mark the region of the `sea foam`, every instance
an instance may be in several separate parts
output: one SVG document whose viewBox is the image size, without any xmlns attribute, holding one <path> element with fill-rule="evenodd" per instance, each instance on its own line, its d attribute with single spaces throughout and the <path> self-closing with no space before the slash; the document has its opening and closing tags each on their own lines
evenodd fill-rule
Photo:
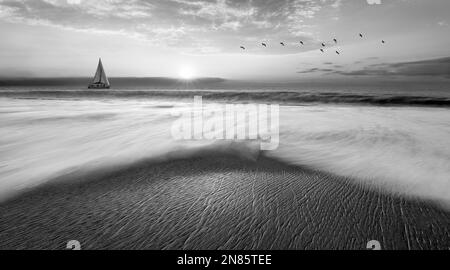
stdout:
<svg viewBox="0 0 450 270">
<path fill-rule="evenodd" d="M 172 115 L 173 110 L 185 110 L 191 106 L 190 102 L 169 100 L 105 99 L 100 100 L 80 99 L 22 99 L 0 98 L 0 197 L 4 198 L 28 188 L 36 186 L 61 175 L 103 167 L 127 164 L 150 158 L 179 156 L 206 147 L 234 147 L 230 141 L 219 142 L 202 140 L 176 141 L 171 137 L 171 125 L 178 119 Z M 308 106 L 280 106 L 280 136 L 278 149 L 265 154 L 290 163 L 347 177 L 354 181 L 405 195 L 434 200 L 448 204 L 450 200 L 450 110 L 443 108 L 419 107 L 390 107 L 316 104 Z M 254 156 L 253 142 L 241 142 L 249 145 L 240 151 L 249 151 L 249 156 Z"/>
</svg>

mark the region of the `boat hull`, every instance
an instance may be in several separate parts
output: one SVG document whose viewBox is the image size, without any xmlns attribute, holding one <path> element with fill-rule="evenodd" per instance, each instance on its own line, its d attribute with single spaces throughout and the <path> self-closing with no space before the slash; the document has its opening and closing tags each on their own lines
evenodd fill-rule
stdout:
<svg viewBox="0 0 450 270">
<path fill-rule="evenodd" d="M 88 89 L 110 89 L 110 86 L 105 84 L 90 84 L 88 87 Z"/>
</svg>

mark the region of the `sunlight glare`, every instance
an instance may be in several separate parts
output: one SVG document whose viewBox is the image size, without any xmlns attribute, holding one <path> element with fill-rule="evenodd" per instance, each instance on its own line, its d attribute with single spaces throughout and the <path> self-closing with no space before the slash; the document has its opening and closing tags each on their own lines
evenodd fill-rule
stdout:
<svg viewBox="0 0 450 270">
<path fill-rule="evenodd" d="M 194 78 L 195 77 L 195 73 L 193 68 L 188 66 L 183 66 L 185 67 L 180 68 L 179 75 L 179 77 L 185 80 L 189 80 Z"/>
</svg>

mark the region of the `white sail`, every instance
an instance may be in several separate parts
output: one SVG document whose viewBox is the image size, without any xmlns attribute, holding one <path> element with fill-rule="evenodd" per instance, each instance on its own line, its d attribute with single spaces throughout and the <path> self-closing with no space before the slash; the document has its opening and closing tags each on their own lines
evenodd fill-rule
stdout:
<svg viewBox="0 0 450 270">
<path fill-rule="evenodd" d="M 97 68 L 96 73 L 91 84 L 90 83 L 90 88 L 109 88 L 110 86 L 110 84 L 103 67 L 101 59 L 99 59 L 99 63 Z"/>
</svg>

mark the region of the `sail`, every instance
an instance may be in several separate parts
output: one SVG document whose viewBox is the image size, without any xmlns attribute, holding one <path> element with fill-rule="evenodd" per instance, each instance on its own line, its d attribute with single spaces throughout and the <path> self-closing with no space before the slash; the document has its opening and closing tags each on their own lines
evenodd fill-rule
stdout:
<svg viewBox="0 0 450 270">
<path fill-rule="evenodd" d="M 92 82 L 92 84 L 104 84 L 104 85 L 109 87 L 110 85 L 109 81 L 104 70 L 101 59 L 99 59 L 99 62 L 96 73 Z"/>
</svg>

